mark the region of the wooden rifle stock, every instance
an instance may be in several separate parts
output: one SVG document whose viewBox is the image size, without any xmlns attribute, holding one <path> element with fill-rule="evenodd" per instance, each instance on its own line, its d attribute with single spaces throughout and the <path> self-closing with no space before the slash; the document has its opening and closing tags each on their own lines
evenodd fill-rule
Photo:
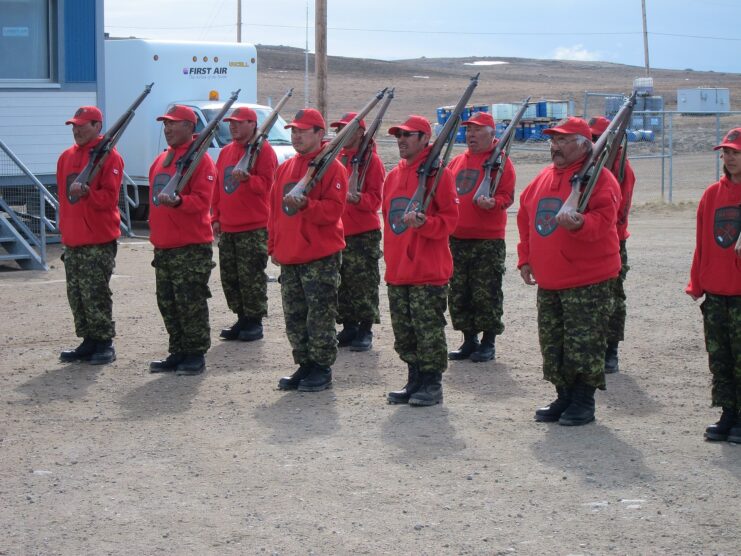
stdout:
<svg viewBox="0 0 741 556">
<path fill-rule="evenodd" d="M 175 196 L 183 190 L 194 172 L 203 156 L 207 151 L 216 132 L 217 126 L 236 100 L 241 89 L 236 90 L 238 91 L 233 92 L 230 98 L 224 105 L 220 111 L 199 134 L 189 147 L 182 157 L 180 157 L 176 163 L 176 171 L 163 189 L 160 195 L 165 195 L 174 200 Z"/>
<path fill-rule="evenodd" d="M 144 91 L 139 95 L 129 107 L 108 130 L 103 136 L 102 140 L 94 147 L 91 149 L 88 162 L 79 175 L 75 178 L 75 182 L 88 187 L 102 167 L 108 156 L 119 140 L 135 114 L 135 111 L 147 96 L 150 92 L 155 82 L 145 86 Z M 70 201 L 74 202 L 79 198 L 75 195 L 71 195 L 68 191 L 67 195 Z"/>
<path fill-rule="evenodd" d="M 290 88 L 274 108 L 261 125 L 247 144 L 245 152 L 233 170 L 248 174 L 253 168 L 260 151 L 272 128 L 277 120 L 280 111 L 292 95 L 294 89 Z"/>
<path fill-rule="evenodd" d="M 386 111 L 394 96 L 394 87 L 387 92 L 383 103 L 379 109 L 373 121 L 367 130 L 359 147 L 351 162 L 351 166 L 352 170 L 349 179 L 349 183 L 348 192 L 356 194 L 361 194 L 363 187 L 373 150 L 373 140 L 381 124 Z"/>
<path fill-rule="evenodd" d="M 623 139 L 635 105 L 636 94 L 634 91 L 620 109 L 607 128 L 594 144 L 591 152 L 578 172 L 571 177 L 572 190 L 569 196 L 560 209 L 558 214 L 578 212 L 583 214 L 591 197 L 596 183 L 599 178 L 602 168 L 606 167 L 606 163 L 610 154 L 615 153 L 612 158 L 613 162 L 617 151 Z"/>
<path fill-rule="evenodd" d="M 441 168 L 440 156 L 446 143 L 455 141 L 455 135 L 458 129 L 461 116 L 478 83 L 479 73 L 470 79 L 469 84 L 433 144 L 427 157 L 417 170 L 418 178 L 418 186 L 413 196 L 410 200 L 405 210 L 405 215 L 413 212 L 424 213 L 430 202 L 425 200 L 428 178 L 439 172 Z M 430 193 L 435 194 L 432 188 Z"/>
<path fill-rule="evenodd" d="M 376 94 L 354 118 L 329 142 L 323 147 L 310 163 L 307 172 L 301 179 L 284 197 L 299 198 L 308 194 L 321 179 L 331 163 L 335 160 L 338 153 L 346 142 L 359 127 L 359 123 L 376 105 L 386 93 L 388 88 L 384 88 Z M 296 210 L 284 204 L 284 209 L 287 214 L 292 215 L 296 214 Z"/>
<path fill-rule="evenodd" d="M 483 164 L 484 175 L 480 184 L 472 199 L 472 203 L 476 204 L 477 199 L 481 197 L 493 197 L 498 187 L 503 174 L 506 162 L 509 157 L 509 151 L 518 125 L 524 115 L 529 103 L 531 97 L 527 97 L 515 114 L 499 140 L 492 153 Z M 494 179 L 492 179 L 492 171 L 496 172 Z"/>
</svg>

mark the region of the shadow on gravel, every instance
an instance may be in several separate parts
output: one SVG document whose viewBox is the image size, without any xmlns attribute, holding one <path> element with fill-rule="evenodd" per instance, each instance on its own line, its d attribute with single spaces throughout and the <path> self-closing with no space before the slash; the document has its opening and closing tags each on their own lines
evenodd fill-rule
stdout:
<svg viewBox="0 0 741 556">
<path fill-rule="evenodd" d="M 264 340 L 259 340 L 251 342 L 214 340 L 206 356 L 207 363 L 212 370 L 214 374 L 227 374 L 245 372 L 252 372 L 254 368 L 259 368 L 269 355 L 270 351 Z"/>
<path fill-rule="evenodd" d="M 468 361 L 450 361 L 448 370 L 444 373 L 443 382 L 444 386 L 449 385 L 459 390 L 475 394 L 477 397 L 503 399 L 514 397 L 521 398 L 526 395 L 526 391 L 521 387 L 519 382 L 513 379 L 508 365 L 494 361 L 475 363 Z"/>
<path fill-rule="evenodd" d="M 208 374 L 208 370 L 204 374 L 187 377 L 178 377 L 171 373 L 163 374 L 131 391 L 123 397 L 120 403 L 124 412 L 123 420 L 145 420 L 159 417 L 163 415 L 173 415 L 187 411 L 190 407 L 193 399 L 197 393 L 204 378 Z"/>
<path fill-rule="evenodd" d="M 630 415 L 642 416 L 656 413 L 662 409 L 661 403 L 647 395 L 643 388 L 629 374 L 621 373 L 606 375 L 607 390 L 598 394 L 597 404 L 604 403 L 606 408 Z"/>
<path fill-rule="evenodd" d="M 590 424 L 578 427 L 565 427 L 555 423 L 538 423 L 537 426 L 544 428 L 543 437 L 532 445 L 531 449 L 536 458 L 546 465 L 556 469 L 565 476 L 576 475 L 584 482 L 601 487 L 621 487 L 638 482 L 649 482 L 654 479 L 652 470 L 644 465 L 642 453 L 616 436 L 609 428 L 600 424 Z"/>
<path fill-rule="evenodd" d="M 88 388 L 97 381 L 97 375 L 107 366 L 97 365 L 91 365 L 84 363 L 71 363 L 57 369 L 49 370 L 38 376 L 34 377 L 17 387 L 16 391 L 25 395 L 28 399 L 15 402 L 21 404 L 44 404 L 59 401 L 70 401 L 83 398 L 87 393 Z"/>
<path fill-rule="evenodd" d="M 466 448 L 465 441 L 457 436 L 457 432 L 449 420 L 449 412 L 443 404 L 431 407 L 414 407 L 406 405 L 399 405 L 390 409 L 391 413 L 383 425 L 382 430 L 382 439 L 385 444 L 398 449 L 397 454 L 410 462 L 429 461 L 459 452 Z"/>
<path fill-rule="evenodd" d="M 269 431 L 267 441 L 273 444 L 282 444 L 300 442 L 313 438 L 330 436 L 337 432 L 340 428 L 336 406 L 336 396 L 330 388 L 322 392 L 310 393 L 303 393 L 296 391 L 290 391 L 285 393 L 271 404 L 258 406 L 253 413 L 256 420 Z"/>
<path fill-rule="evenodd" d="M 721 449 L 722 454 L 718 456 L 717 465 L 734 476 L 737 480 L 741 480 L 741 445 L 735 445 L 725 442 Z"/>
<path fill-rule="evenodd" d="M 340 379 L 344 387 L 363 386 L 377 386 L 383 384 L 378 368 L 380 357 L 380 352 L 373 349 L 366 352 L 353 352 L 348 349 L 344 348 L 339 351 L 338 357 L 333 367 L 334 380 Z"/>
</svg>

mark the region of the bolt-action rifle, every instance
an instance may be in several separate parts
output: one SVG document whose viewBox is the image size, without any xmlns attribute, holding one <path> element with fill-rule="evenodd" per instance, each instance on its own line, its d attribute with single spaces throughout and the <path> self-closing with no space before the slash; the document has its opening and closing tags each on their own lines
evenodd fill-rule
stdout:
<svg viewBox="0 0 741 556">
<path fill-rule="evenodd" d="M 138 96 L 130 106 L 108 130 L 98 144 L 90 150 L 88 162 L 81 172 L 80 172 L 73 182 L 81 184 L 83 190 L 89 187 L 90 183 L 94 180 L 106 160 L 134 116 L 136 110 L 150 92 L 154 83 L 145 86 L 144 91 Z M 71 195 L 68 190 L 67 195 L 68 199 L 72 202 L 77 201 L 78 195 Z"/>
<path fill-rule="evenodd" d="M 622 142 L 636 102 L 636 94 L 634 91 L 620 109 L 605 131 L 594 144 L 591 153 L 587 158 L 578 172 L 571 177 L 572 191 L 560 209 L 559 214 L 576 212 L 584 213 L 602 169 L 611 166 Z"/>
<path fill-rule="evenodd" d="M 159 195 L 166 195 L 174 200 L 175 196 L 182 191 L 189 181 L 196 169 L 200 161 L 209 148 L 216 133 L 218 125 L 236 100 L 241 89 L 237 89 L 231 96 L 219 112 L 198 135 L 183 155 L 176 163 L 176 171 L 165 186 Z"/>
<path fill-rule="evenodd" d="M 481 182 L 472 199 L 472 203 L 476 204 L 478 198 L 483 197 L 493 197 L 499 185 L 507 161 L 509 157 L 509 153 L 516 129 L 528 106 L 531 97 L 527 97 L 513 117 L 509 124 L 504 131 L 492 153 L 483 164 L 484 175 Z M 492 172 L 496 173 L 492 180 Z"/>
<path fill-rule="evenodd" d="M 295 186 L 287 193 L 285 197 L 299 198 L 308 194 L 321 179 L 343 146 L 359 127 L 359 121 L 368 114 L 384 96 L 388 88 L 384 88 L 376 94 L 354 118 L 329 142 L 324 146 L 309 164 L 307 172 Z M 284 204 L 284 211 L 289 215 L 295 215 L 297 210 Z"/>
<path fill-rule="evenodd" d="M 452 146 L 455 141 L 455 135 L 460 125 L 461 115 L 472 95 L 478 83 L 479 73 L 476 76 L 472 77 L 469 84 L 453 110 L 441 131 L 436 138 L 427 157 L 417 170 L 418 180 L 418 186 L 405 211 L 405 215 L 413 212 L 421 214 L 425 213 L 434 196 L 444 167 L 452 151 Z M 442 161 L 440 156 L 447 142 L 448 144 Z M 428 189 L 428 178 L 434 178 L 432 183 Z"/>
<path fill-rule="evenodd" d="M 264 143 L 268 137 L 269 133 L 277 120 L 280 111 L 286 103 L 293 93 L 293 88 L 290 88 L 272 110 L 256 131 L 250 140 L 246 145 L 245 152 L 232 171 L 238 171 L 247 174 L 252 170 Z"/>
<path fill-rule="evenodd" d="M 351 160 L 351 172 L 348 182 L 349 184 L 348 191 L 353 194 L 360 194 L 363 188 L 373 150 L 373 140 L 381 124 L 390 103 L 394 97 L 394 89 L 392 88 L 387 92 L 383 103 L 379 109 L 373 121 L 367 130 L 361 143 L 356 153 Z"/>
</svg>

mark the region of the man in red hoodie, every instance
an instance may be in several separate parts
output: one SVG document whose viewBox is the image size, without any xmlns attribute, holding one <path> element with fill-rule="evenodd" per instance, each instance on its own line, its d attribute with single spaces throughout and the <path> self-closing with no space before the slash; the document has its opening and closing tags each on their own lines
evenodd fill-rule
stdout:
<svg viewBox="0 0 741 556">
<path fill-rule="evenodd" d="M 245 173 L 235 168 L 243 157 L 248 143 L 253 139 L 257 126 L 257 116 L 254 110 L 247 107 L 239 107 L 223 120 L 229 123 L 232 142 L 221 150 L 217 161 L 218 181 L 214 191 L 212 207 L 212 226 L 215 235 L 219 237 L 219 262 L 222 285 L 229 309 L 238 316 L 234 325 L 221 331 L 220 337 L 226 340 L 254 341 L 263 337 L 262 319 L 267 315 L 267 276 L 265 272 L 268 258 L 267 247 L 268 197 L 277 164 L 277 156 L 268 141 L 264 142 L 250 173 Z"/>
<path fill-rule="evenodd" d="M 484 176 L 484 164 L 491 155 L 498 142 L 495 136 L 495 121 L 489 113 L 478 112 L 461 124 L 467 127 L 467 151 L 455 157 L 448 166 L 455 177 L 456 189 L 460 202 L 458 224 L 450 239 L 454 268 L 448 301 L 453 328 L 463 332 L 464 340 L 459 349 L 448 354 L 450 360 L 470 359 L 475 362 L 489 361 L 495 357 L 495 338 L 504 331 L 502 278 L 505 271 L 505 232 L 508 207 L 512 205 L 516 178 L 513 163 L 507 158 L 495 195 L 480 196 L 474 201 L 475 194 Z M 479 344 L 478 333 L 483 331 L 483 338 Z"/>
<path fill-rule="evenodd" d="M 572 191 L 571 177 L 579 171 L 592 148 L 590 127 L 584 119 L 571 117 L 544 132 L 551 136 L 550 152 L 553 164 L 544 169 L 522 192 L 517 220 L 520 238 L 518 246 L 518 268 L 524 283 L 537 286 L 538 326 L 544 377 L 556 387 L 557 399 L 548 406 L 536 410 L 535 420 L 547 422 L 557 421 L 562 425 L 583 425 L 594 420 L 595 406 L 594 389 L 605 389 L 604 354 L 607 322 L 603 315 L 611 314 L 613 303 L 612 289 L 621 267 L 616 224 L 620 196 L 619 185 L 609 170 L 603 169 L 597 179 L 593 193 L 583 213 L 559 210 Z"/>
<path fill-rule="evenodd" d="M 447 350 L 444 330 L 448 283 L 453 272 L 453 262 L 448 242 L 458 220 L 458 203 L 453 176 L 449 168 L 442 168 L 437 188 L 426 212 L 405 212 L 420 183 L 416 172 L 429 156 L 432 131 L 428 120 L 421 116 L 412 115 L 402 125 L 390 127 L 389 134 L 396 137 L 401 159 L 398 164 L 386 177 L 383 196 L 385 280 L 387 284 L 395 350 L 408 366 L 407 384 L 400 390 L 389 392 L 387 396 L 388 403 L 407 403 L 418 406 L 429 406 L 443 401 L 442 374 L 447 369 Z M 434 179 L 429 177 L 427 188 Z"/>
<path fill-rule="evenodd" d="M 301 109 L 286 127 L 291 129 L 292 144 L 297 154 L 278 167 L 270 196 L 270 214 L 268 224 L 268 252 L 274 263 L 281 265 L 281 292 L 287 336 L 291 345 L 294 361 L 300 367 L 291 375 L 280 378 L 278 389 L 312 392 L 325 390 L 332 385 L 332 364 L 337 354 L 335 323 L 337 315 L 337 295 L 341 254 L 345 244 L 341 217 L 344 209 L 347 193 L 347 174 L 339 161 L 332 160 L 321 178 L 306 195 L 295 197 L 286 194 L 307 174 L 309 166 L 322 149 L 326 125 L 321 113 L 313 108 Z"/>
<path fill-rule="evenodd" d="M 624 149 L 620 146 L 611 171 L 618 181 L 621 192 L 621 202 L 618 210 L 617 227 L 618 237 L 620 242 L 621 270 L 618 279 L 614 283 L 615 287 L 614 291 L 615 307 L 608 324 L 607 344 L 605 354 L 605 373 L 617 373 L 619 369 L 618 354 L 618 343 L 624 340 L 624 334 L 626 315 L 626 296 L 624 288 L 624 283 L 629 269 L 626 246 L 626 240 L 630 235 L 628 231 L 628 219 L 636 177 Z M 596 117 L 589 120 L 592 141 L 596 141 L 606 130 L 610 122 L 604 117 Z"/>
<path fill-rule="evenodd" d="M 695 302 L 704 295 L 705 299 L 700 306 L 703 316 L 705 341 L 712 380 L 711 400 L 713 407 L 722 407 L 721 420 L 705 429 L 705 439 L 713 441 L 725 441 L 741 444 L 741 244 L 738 240 L 741 227 L 741 128 L 731 129 L 715 150 L 722 150 L 723 169 L 724 174 L 719 181 L 709 186 L 703 194 L 697 209 L 696 245 L 686 292 Z"/>
<path fill-rule="evenodd" d="M 368 351 L 372 345 L 372 324 L 380 322 L 379 301 L 379 286 L 380 280 L 379 261 L 381 254 L 381 225 L 379 215 L 385 168 L 375 149 L 375 143 L 370 143 L 364 161 L 358 161 L 358 183 L 361 174 L 366 174 L 360 191 L 348 191 L 345 209 L 342 217 L 346 246 L 342 253 L 338 299 L 338 322 L 344 326 L 337 337 L 339 347 L 350 346 L 351 351 Z M 346 169 L 349 177 L 352 175 L 354 159 L 365 136 L 365 120 L 360 120 L 360 126 L 339 153 L 338 158 Z M 346 114 L 338 121 L 332 122 L 329 126 L 342 130 L 358 113 L 352 112 Z"/>
<path fill-rule="evenodd" d="M 87 361 L 93 364 L 104 364 L 114 361 L 116 356 L 112 341 L 115 334 L 115 324 L 112 318 L 112 294 L 109 284 L 115 264 L 120 222 L 118 202 L 123 173 L 123 160 L 117 151 L 113 149 L 90 184 L 79 183 L 75 179 L 88 163 L 91 151 L 103 139 L 100 135 L 103 117 L 101 112 L 96 106 L 82 106 L 66 124 L 71 124 L 75 145 L 64 151 L 58 159 L 56 175 L 60 209 L 60 230 L 65 251 L 62 257 L 65 267 L 68 300 L 73 316 L 76 335 L 84 340 L 77 348 L 61 351 L 60 358 L 63 362 Z"/>
<path fill-rule="evenodd" d="M 212 259 L 212 232 L 210 211 L 213 189 L 216 178 L 216 168 L 208 153 L 202 157 L 185 187 L 172 198 L 161 192 L 176 171 L 176 163 L 186 152 L 194 139 L 196 116 L 192 109 L 182 105 L 173 105 L 166 114 L 156 119 L 164 122 L 164 134 L 169 148 L 156 158 L 150 169 L 150 241 L 153 245 L 157 300 L 169 337 L 169 356 L 165 359 L 150 362 L 150 373 L 173 372 L 180 376 L 197 375 L 205 370 L 205 354 L 210 346 L 210 331 L 207 299 L 211 297 L 208 282 L 214 263 Z"/>
</svg>

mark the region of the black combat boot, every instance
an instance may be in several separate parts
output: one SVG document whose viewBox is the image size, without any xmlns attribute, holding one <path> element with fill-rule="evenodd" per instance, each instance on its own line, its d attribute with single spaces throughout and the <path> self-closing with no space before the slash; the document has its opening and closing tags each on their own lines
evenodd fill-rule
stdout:
<svg viewBox="0 0 741 556">
<path fill-rule="evenodd" d="M 175 372 L 179 363 L 183 361 L 185 354 L 183 353 L 173 353 L 163 360 L 157 360 L 151 361 L 149 367 L 150 373 L 158 373 Z"/>
<path fill-rule="evenodd" d="M 182 361 L 177 366 L 175 371 L 177 376 L 191 376 L 198 375 L 204 372 L 205 368 L 205 355 L 198 353 L 190 353 L 185 355 Z"/>
<path fill-rule="evenodd" d="M 292 375 L 283 377 L 279 379 L 278 386 L 278 390 L 295 390 L 298 388 L 300 381 L 308 375 L 311 369 L 311 363 L 304 364 L 302 363 Z"/>
<path fill-rule="evenodd" d="M 245 323 L 238 334 L 238 340 L 247 342 L 258 340 L 263 338 L 263 328 L 261 319 L 247 318 Z"/>
<path fill-rule="evenodd" d="M 557 399 L 552 402 L 547 406 L 538 408 L 535 413 L 535 420 L 541 422 L 553 422 L 558 421 L 562 414 L 569 406 L 571 402 L 571 395 L 570 388 L 563 386 L 556 386 L 557 395 Z"/>
<path fill-rule="evenodd" d="M 358 333 L 359 327 L 357 323 L 343 323 L 343 329 L 336 336 L 338 344 L 338 347 L 345 347 L 350 346 Z"/>
<path fill-rule="evenodd" d="M 561 415 L 559 419 L 559 424 L 566 426 L 578 426 L 587 424 L 595 420 L 595 398 L 594 400 L 595 387 L 586 384 L 581 381 L 577 381 L 572 390 L 571 403 Z"/>
<path fill-rule="evenodd" d="M 484 331 L 481 342 L 474 352 L 470 356 L 470 360 L 474 362 L 485 362 L 494 359 L 495 355 L 495 341 L 496 335 L 490 331 Z"/>
<path fill-rule="evenodd" d="M 428 373 L 420 373 L 420 386 L 409 398 L 408 405 L 415 406 L 431 406 L 443 402 L 443 393 L 441 381 L 442 377 L 442 373 L 438 372 L 430 372 Z"/>
<path fill-rule="evenodd" d="M 220 338 L 228 341 L 237 340 L 241 331 L 245 325 L 247 320 L 243 314 L 239 314 L 236 322 L 232 326 L 227 328 L 223 328 L 220 333 Z"/>
<path fill-rule="evenodd" d="M 741 444 L 741 410 L 737 414 L 735 423 L 728 433 L 727 441 L 731 443 L 737 444 Z"/>
<path fill-rule="evenodd" d="M 704 434 L 705 439 L 713 441 L 723 441 L 728 440 L 729 434 L 737 423 L 737 412 L 735 409 L 727 408 L 723 408 L 720 420 L 716 423 L 707 427 Z"/>
<path fill-rule="evenodd" d="M 462 344 L 457 350 L 449 352 L 448 357 L 449 360 L 463 360 L 467 359 L 478 349 L 479 345 L 478 334 L 474 332 L 467 332 L 463 331 L 464 339 Z"/>
<path fill-rule="evenodd" d="M 302 392 L 316 392 L 325 390 L 331 387 L 332 383 L 332 368 L 327 366 L 322 366 L 318 364 L 313 364 L 307 376 L 301 379 L 298 385 L 298 390 Z"/>
<path fill-rule="evenodd" d="M 372 329 L 372 322 L 365 321 L 360 323 L 357 333 L 350 346 L 350 350 L 358 352 L 367 351 L 371 349 L 373 336 Z"/>
<path fill-rule="evenodd" d="M 106 341 L 97 341 L 95 350 L 89 360 L 90 365 L 99 365 L 111 363 L 116 360 L 116 353 L 111 339 Z"/>
<path fill-rule="evenodd" d="M 85 337 L 80 345 L 73 349 L 65 350 L 60 353 L 60 360 L 63 362 L 89 361 L 96 348 L 97 344 L 94 340 Z"/>
<path fill-rule="evenodd" d="M 605 352 L 605 359 L 604 372 L 607 374 L 617 373 L 619 371 L 618 356 L 618 342 L 608 342 Z"/>
<path fill-rule="evenodd" d="M 387 395 L 388 402 L 392 404 L 401 404 L 408 403 L 410 396 L 417 391 L 421 383 L 420 380 L 420 375 L 416 364 L 408 364 L 408 375 L 407 384 L 400 390 L 389 392 Z"/>
</svg>

